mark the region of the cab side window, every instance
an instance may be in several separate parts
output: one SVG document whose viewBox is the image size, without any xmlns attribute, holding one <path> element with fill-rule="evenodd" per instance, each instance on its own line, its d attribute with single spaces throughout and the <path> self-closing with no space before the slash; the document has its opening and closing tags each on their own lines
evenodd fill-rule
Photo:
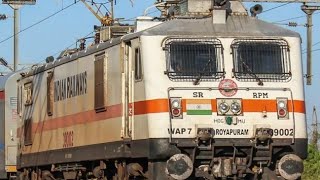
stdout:
<svg viewBox="0 0 320 180">
<path fill-rule="evenodd" d="M 141 49 L 137 48 L 136 47 L 134 56 L 135 66 L 135 80 L 138 81 L 142 80 L 142 70 L 141 55 L 140 50 Z"/>
</svg>

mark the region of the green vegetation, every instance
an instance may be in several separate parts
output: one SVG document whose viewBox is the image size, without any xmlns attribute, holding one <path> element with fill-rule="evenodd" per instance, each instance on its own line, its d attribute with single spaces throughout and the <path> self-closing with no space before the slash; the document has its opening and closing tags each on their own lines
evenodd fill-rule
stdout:
<svg viewBox="0 0 320 180">
<path fill-rule="evenodd" d="M 304 162 L 304 172 L 302 178 L 304 180 L 320 180 L 320 151 L 318 150 L 317 149 L 315 145 L 309 145 L 308 152 L 308 157 Z"/>
</svg>

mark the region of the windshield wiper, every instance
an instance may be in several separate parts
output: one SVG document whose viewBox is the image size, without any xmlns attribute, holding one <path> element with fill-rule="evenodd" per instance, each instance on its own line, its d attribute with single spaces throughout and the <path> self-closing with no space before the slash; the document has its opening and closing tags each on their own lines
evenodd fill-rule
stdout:
<svg viewBox="0 0 320 180">
<path fill-rule="evenodd" d="M 193 83 L 195 85 L 199 85 L 199 83 L 202 77 L 203 73 L 203 70 L 204 72 L 207 68 L 208 66 L 209 68 L 210 63 L 211 65 L 212 59 L 210 58 L 206 65 L 203 69 L 199 74 L 198 76 Z"/>
<path fill-rule="evenodd" d="M 264 85 L 262 81 L 257 75 L 257 74 L 253 72 L 249 66 L 243 61 L 242 62 L 242 63 L 246 69 L 249 73 L 248 74 L 255 78 L 258 82 L 258 85 L 263 86 Z"/>
</svg>

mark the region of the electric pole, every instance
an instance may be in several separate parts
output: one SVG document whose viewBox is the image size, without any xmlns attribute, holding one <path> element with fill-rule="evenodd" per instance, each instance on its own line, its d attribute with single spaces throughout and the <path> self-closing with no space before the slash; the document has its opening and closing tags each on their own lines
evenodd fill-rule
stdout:
<svg viewBox="0 0 320 180">
<path fill-rule="evenodd" d="M 312 83 L 312 25 L 313 27 L 312 17 L 313 13 L 317 10 L 320 10 L 320 6 L 314 6 L 305 5 L 301 6 L 302 11 L 304 11 L 307 15 L 307 25 L 306 23 L 307 31 L 307 72 L 306 76 L 307 80 L 307 85 L 311 85 Z"/>
<path fill-rule="evenodd" d="M 16 71 L 18 70 L 19 56 L 19 35 L 18 37 L 19 29 L 20 29 L 19 26 L 19 18 L 20 20 L 19 14 L 20 16 L 19 9 L 19 5 L 16 5 L 11 7 L 14 9 L 14 65 L 13 70 Z"/>
<path fill-rule="evenodd" d="M 314 105 L 313 109 L 312 124 L 313 127 L 312 134 L 311 144 L 314 145 L 315 148 L 318 149 L 318 137 L 319 139 L 318 135 L 319 136 L 318 132 L 319 134 L 318 129 L 318 124 L 317 115 L 316 108 Z"/>
<path fill-rule="evenodd" d="M 14 61 L 13 70 L 16 71 L 18 70 L 19 52 L 19 40 L 18 35 L 20 30 L 19 25 L 20 16 L 19 15 L 19 10 L 22 5 L 34 5 L 36 2 L 36 0 L 18 0 L 20 1 L 14 0 L 2 0 L 2 4 L 8 4 L 14 11 L 14 32 L 14 54 Z"/>
</svg>

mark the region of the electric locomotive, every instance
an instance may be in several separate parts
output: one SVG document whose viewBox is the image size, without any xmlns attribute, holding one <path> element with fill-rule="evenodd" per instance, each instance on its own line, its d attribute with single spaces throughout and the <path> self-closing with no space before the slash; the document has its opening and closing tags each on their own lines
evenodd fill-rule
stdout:
<svg viewBox="0 0 320 180">
<path fill-rule="evenodd" d="M 226 1 L 217 8 L 213 1 L 202 1 L 188 0 L 168 7 L 163 4 L 158 6 L 167 18 L 160 18 L 141 17 L 136 20 L 135 32 L 131 32 L 131 27 L 101 27 L 100 32 L 101 41 L 94 45 L 72 53 L 22 74 L 17 86 L 19 123 L 18 167 L 21 179 L 35 178 L 53 179 L 62 178 L 66 179 L 93 178 L 121 179 L 144 178 L 155 180 L 172 179 L 217 179 L 221 178 L 268 179 L 272 178 L 299 179 L 303 170 L 302 160 L 307 157 L 307 139 L 301 53 L 301 39 L 299 34 L 250 16 L 239 1 Z M 115 32 L 117 28 L 131 33 L 120 35 Z M 261 7 L 255 6 L 253 14 Z"/>
</svg>

